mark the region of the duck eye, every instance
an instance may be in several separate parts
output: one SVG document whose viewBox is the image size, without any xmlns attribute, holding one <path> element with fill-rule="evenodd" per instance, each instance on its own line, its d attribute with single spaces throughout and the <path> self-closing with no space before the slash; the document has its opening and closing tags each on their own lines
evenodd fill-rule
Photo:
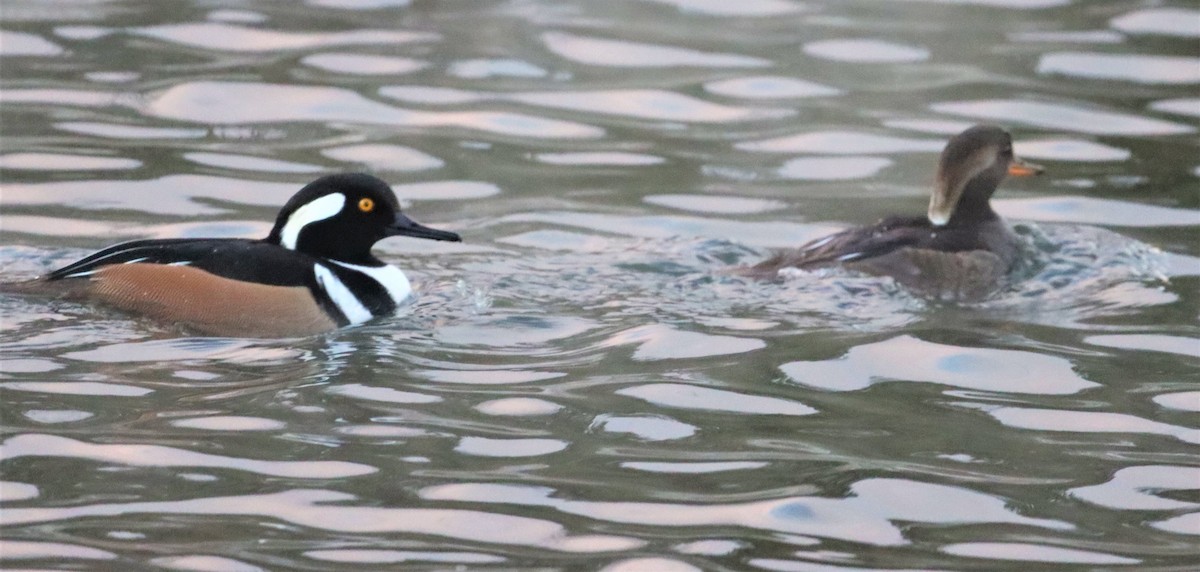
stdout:
<svg viewBox="0 0 1200 572">
<path fill-rule="evenodd" d="M 367 213 L 371 212 L 375 207 L 375 203 L 372 199 L 368 198 L 362 198 L 358 203 L 358 207 L 361 212 Z"/>
</svg>

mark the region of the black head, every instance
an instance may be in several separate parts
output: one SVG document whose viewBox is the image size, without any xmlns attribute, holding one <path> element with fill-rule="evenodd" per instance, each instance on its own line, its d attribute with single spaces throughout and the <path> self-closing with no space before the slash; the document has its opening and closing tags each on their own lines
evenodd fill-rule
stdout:
<svg viewBox="0 0 1200 572">
<path fill-rule="evenodd" d="M 388 184 L 374 176 L 358 173 L 342 173 L 322 177 L 305 186 L 288 201 L 280 212 L 266 241 L 308 254 L 351 263 L 377 263 L 370 251 L 373 245 L 383 238 L 399 235 L 446 241 L 461 241 L 458 234 L 426 227 L 413 221 L 401 212 L 398 200 Z"/>
<path fill-rule="evenodd" d="M 937 226 L 944 226 L 961 210 L 981 211 L 966 214 L 988 214 L 992 212 L 988 204 L 989 199 L 1006 175 L 1029 175 L 1041 173 L 1040 167 L 1021 161 L 1014 156 L 1011 135 L 1002 128 L 992 125 L 976 125 L 953 137 L 947 144 L 941 155 L 937 175 L 937 181 L 930 203 L 928 214 L 930 221 Z"/>
</svg>

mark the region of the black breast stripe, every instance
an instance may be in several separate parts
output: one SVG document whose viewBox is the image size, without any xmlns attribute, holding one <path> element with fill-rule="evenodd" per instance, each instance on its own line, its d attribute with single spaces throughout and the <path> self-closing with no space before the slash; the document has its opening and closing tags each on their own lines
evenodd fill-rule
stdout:
<svg viewBox="0 0 1200 572">
<path fill-rule="evenodd" d="M 359 271 L 336 264 L 325 265 L 351 292 L 373 316 L 378 316 L 390 314 L 395 311 L 396 305 L 385 287 L 373 278 Z"/>
<path fill-rule="evenodd" d="M 322 309 L 328 315 L 337 323 L 338 327 L 343 327 L 350 324 L 350 320 L 319 283 L 316 276 L 314 268 L 319 262 L 315 262 L 308 268 L 305 280 L 305 285 L 317 303 Z M 323 267 L 330 268 L 327 266 L 322 264 Z"/>
</svg>

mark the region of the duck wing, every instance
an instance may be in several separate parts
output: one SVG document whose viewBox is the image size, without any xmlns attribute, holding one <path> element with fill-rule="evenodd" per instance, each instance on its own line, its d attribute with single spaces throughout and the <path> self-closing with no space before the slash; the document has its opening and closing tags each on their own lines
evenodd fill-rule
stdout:
<svg viewBox="0 0 1200 572">
<path fill-rule="evenodd" d="M 261 241 L 246 239 L 148 239 L 131 241 L 107 247 L 73 263 L 46 274 L 38 280 L 49 282 L 91 277 L 106 266 L 126 264 L 148 264 L 192 267 L 220 277 L 275 286 L 301 286 L 306 284 L 315 260 L 310 256 Z"/>
<path fill-rule="evenodd" d="M 930 225 L 925 217 L 889 217 L 874 225 L 853 228 L 812 241 L 796 249 L 781 252 L 749 269 L 750 273 L 760 275 L 774 274 L 780 269 L 790 267 L 810 269 L 881 256 L 906 247 L 919 247 L 928 241 L 930 234 Z"/>
</svg>

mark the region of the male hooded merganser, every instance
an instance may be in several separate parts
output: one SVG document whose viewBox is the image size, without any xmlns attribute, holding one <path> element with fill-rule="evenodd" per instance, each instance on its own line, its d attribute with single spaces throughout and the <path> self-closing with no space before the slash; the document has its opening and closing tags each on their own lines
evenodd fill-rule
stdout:
<svg viewBox="0 0 1200 572">
<path fill-rule="evenodd" d="M 312 335 L 392 313 L 411 293 L 410 282 L 400 269 L 382 262 L 371 253 L 372 246 L 383 238 L 399 235 L 446 241 L 461 241 L 460 235 L 419 225 L 402 213 L 396 196 L 384 181 L 366 174 L 335 174 L 319 178 L 302 188 L 284 206 L 266 239 L 165 239 L 137 240 L 114 245 L 33 280 L 0 285 L 0 291 L 33 294 L 42 293 L 61 298 L 96 301 L 123 310 L 179 324 L 213 336 L 283 337 Z"/>
<path fill-rule="evenodd" d="M 977 300 L 993 292 L 1018 257 L 1018 240 L 1005 223 L 990 207 L 989 200 L 1006 175 L 1024 176 L 1042 173 L 1041 167 L 1021 161 L 1014 156 L 1010 134 L 1001 127 L 977 124 L 952 138 L 942 152 L 927 215 L 912 217 L 890 216 L 874 225 L 849 229 L 779 254 L 754 266 L 742 269 L 740 273 L 760 277 L 774 277 L 784 268 L 812 269 L 836 265 L 874 275 L 890 276 L 912 290 L 946 299 Z"/>
</svg>

